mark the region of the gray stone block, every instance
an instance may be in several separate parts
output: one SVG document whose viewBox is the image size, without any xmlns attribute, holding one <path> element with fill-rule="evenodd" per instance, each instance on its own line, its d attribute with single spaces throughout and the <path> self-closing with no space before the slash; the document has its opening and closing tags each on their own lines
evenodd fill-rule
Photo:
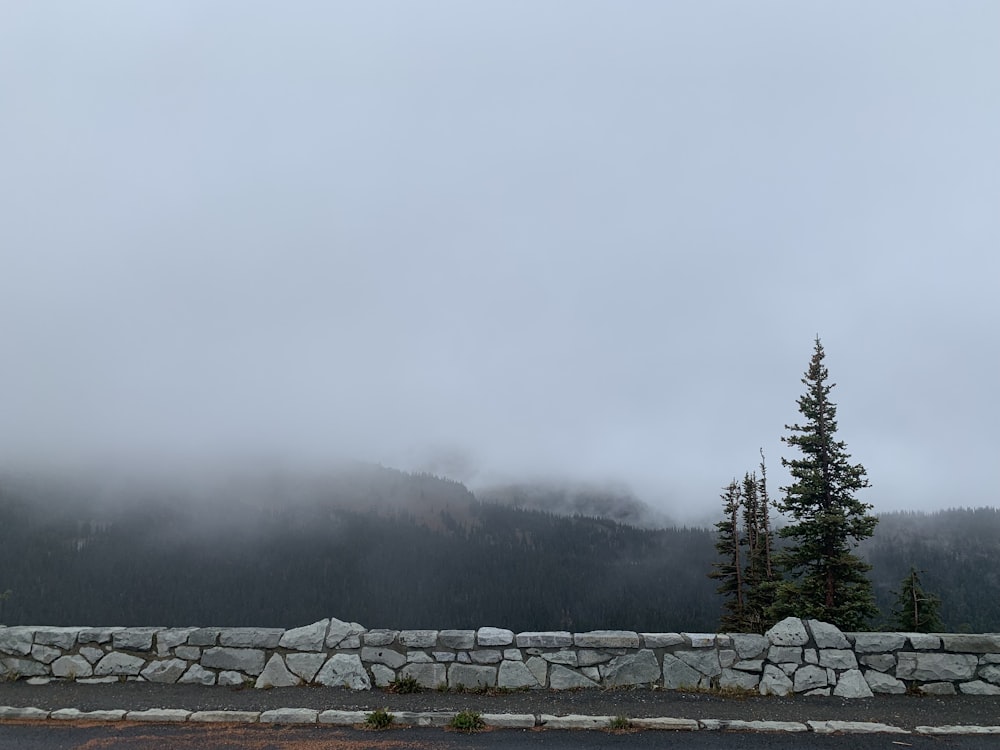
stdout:
<svg viewBox="0 0 1000 750">
<path fill-rule="evenodd" d="M 93 673 L 93 669 L 90 662 L 82 656 L 79 655 L 61 656 L 53 662 L 51 667 L 53 676 L 61 678 L 68 679 L 86 678 L 91 677 Z"/>
<path fill-rule="evenodd" d="M 765 652 L 769 645 L 768 641 L 763 635 L 755 634 L 729 634 L 734 648 L 740 659 L 756 659 L 762 656 Z"/>
<path fill-rule="evenodd" d="M 179 646 L 174 649 L 174 653 L 176 657 L 189 661 L 199 661 L 201 657 L 201 648 L 193 646 Z"/>
<path fill-rule="evenodd" d="M 232 670 L 225 670 L 218 674 L 217 682 L 219 686 L 244 687 L 251 685 L 254 679 L 240 672 Z"/>
<path fill-rule="evenodd" d="M 361 711 L 326 710 L 319 713 L 318 722 L 321 724 L 328 724 L 338 726 L 347 726 L 360 725 L 365 723 L 368 712 Z"/>
<path fill-rule="evenodd" d="M 381 664 L 374 664 L 370 666 L 370 671 L 373 678 L 375 686 L 380 687 L 386 687 L 396 680 L 396 675 L 395 671 Z"/>
<path fill-rule="evenodd" d="M 526 632 L 518 633 L 515 637 L 516 645 L 520 648 L 528 648 L 532 647 L 543 648 L 565 648 L 573 645 L 573 635 L 566 631 L 549 631 L 547 632 Z"/>
<path fill-rule="evenodd" d="M 978 665 L 978 658 L 971 654 L 952 654 L 917 652 L 900 652 L 897 656 L 896 677 L 905 680 L 934 681 L 951 681 L 972 679 Z"/>
<path fill-rule="evenodd" d="M 0 706 L 0 720 L 6 719 L 21 720 L 32 720 L 47 719 L 49 716 L 49 711 L 35 707 L 22 707 Z"/>
<path fill-rule="evenodd" d="M 61 649 L 36 644 L 32 646 L 31 652 L 31 656 L 34 660 L 44 664 L 50 664 L 58 658 L 63 655 Z"/>
<path fill-rule="evenodd" d="M 222 710 L 217 710 L 213 711 L 201 711 L 192 713 L 188 720 L 197 723 L 254 723 L 259 720 L 260 712 L 252 711 Z"/>
<path fill-rule="evenodd" d="M 287 649 L 308 652 L 319 652 L 324 650 L 327 631 L 331 621 L 327 618 L 305 626 L 284 631 L 279 641 L 279 646 Z"/>
<path fill-rule="evenodd" d="M 288 724 L 308 724 L 317 723 L 319 711 L 310 709 L 300 708 L 283 708 L 265 711 L 260 714 L 259 719 L 259 723 Z"/>
<path fill-rule="evenodd" d="M 204 668 L 197 664 L 193 664 L 188 669 L 178 680 L 178 684 L 189 684 L 212 685 L 216 684 L 216 674 Z"/>
<path fill-rule="evenodd" d="M 33 645 L 34 631 L 26 627 L 0 627 L 0 652 L 15 655 L 25 656 L 29 654 Z"/>
<path fill-rule="evenodd" d="M 806 665 L 796 670 L 794 674 L 794 692 L 799 693 L 818 688 L 826 687 L 829 683 L 826 669 L 810 665 Z"/>
<path fill-rule="evenodd" d="M 756 690 L 758 687 L 760 678 L 758 674 L 726 668 L 724 668 L 719 678 L 719 687 L 725 689 Z"/>
<path fill-rule="evenodd" d="M 415 680 L 424 688 L 435 689 L 442 685 L 447 684 L 447 665 L 440 663 L 420 663 L 418 664 L 408 664 L 400 670 L 400 675 L 404 677 L 410 677 Z"/>
<path fill-rule="evenodd" d="M 949 682 L 936 682 L 932 683 L 928 683 L 918 686 L 917 689 L 920 693 L 928 695 L 955 695 L 956 691 L 953 683 Z"/>
<path fill-rule="evenodd" d="M 681 635 L 685 638 L 685 642 L 693 648 L 714 648 L 717 644 L 717 636 L 713 633 L 682 633 Z"/>
<path fill-rule="evenodd" d="M 987 695 L 991 696 L 1000 695 L 1000 686 L 979 680 L 975 681 L 965 682 L 959 684 L 959 689 L 961 693 L 969 695 Z"/>
<path fill-rule="evenodd" d="M 92 643 L 105 644 L 111 642 L 114 633 L 125 628 L 121 627 L 105 627 L 103 628 L 85 628 L 80 631 L 77 636 L 77 642 L 81 644 L 88 643 Z"/>
<path fill-rule="evenodd" d="M 821 649 L 850 649 L 850 644 L 848 640 L 841 630 L 832 624 L 813 619 L 806 621 L 806 625 L 811 632 L 816 646 Z"/>
<path fill-rule="evenodd" d="M 219 632 L 219 628 L 198 628 L 191 633 L 188 637 L 187 644 L 193 646 L 213 646 L 217 645 Z"/>
<path fill-rule="evenodd" d="M 560 665 L 552 665 L 549 674 L 549 688 L 556 690 L 597 687 L 598 683 L 594 681 L 577 671 Z"/>
<path fill-rule="evenodd" d="M 365 645 L 372 646 L 387 646 L 394 643 L 399 632 L 398 630 L 378 629 L 365 632 L 363 636 L 363 641 Z"/>
<path fill-rule="evenodd" d="M 608 664 L 600 668 L 604 684 L 610 687 L 633 685 L 647 685 L 655 683 L 661 678 L 662 671 L 653 651 L 648 649 L 644 649 L 635 654 L 617 657 Z"/>
<path fill-rule="evenodd" d="M 472 630 L 441 630 L 438 635 L 438 646 L 445 648 L 464 650 L 473 649 L 476 644 L 476 631 Z"/>
<path fill-rule="evenodd" d="M 138 657 L 118 652 L 110 652 L 97 663 L 94 669 L 94 676 L 137 676 L 145 664 L 144 660 Z"/>
<path fill-rule="evenodd" d="M 898 633 L 852 633 L 854 648 L 856 654 L 892 652 L 904 647 L 907 639 L 905 635 Z"/>
<path fill-rule="evenodd" d="M 892 676 L 873 670 L 866 670 L 864 674 L 865 679 L 871 689 L 874 693 L 893 694 L 906 694 L 906 684 Z"/>
<path fill-rule="evenodd" d="M 185 673 L 188 668 L 188 663 L 180 659 L 174 659 L 155 661 L 149 663 L 140 673 L 143 678 L 150 682 L 173 684 Z"/>
<path fill-rule="evenodd" d="M 496 686 L 497 672 L 496 667 L 488 666 L 454 663 L 448 666 L 448 686 L 452 688 L 463 687 L 469 688 L 492 687 Z"/>
<path fill-rule="evenodd" d="M 851 699 L 873 697 L 873 693 L 860 670 L 856 669 L 851 669 L 841 673 L 833 691 L 834 696 Z"/>
<path fill-rule="evenodd" d="M 34 643 L 42 645 L 53 646 L 66 650 L 73 648 L 77 644 L 79 635 L 85 629 L 80 627 L 40 627 L 35 629 L 34 636 Z"/>
<path fill-rule="evenodd" d="M 290 672 L 279 654 L 273 654 L 255 682 L 255 688 L 264 689 L 297 686 L 303 681 L 296 675 Z"/>
<path fill-rule="evenodd" d="M 683 636 L 679 633 L 639 633 L 642 640 L 642 645 L 647 648 L 667 648 L 685 643 Z"/>
<path fill-rule="evenodd" d="M 330 624 L 325 644 L 326 648 L 330 649 L 338 647 L 343 648 L 360 648 L 360 638 L 365 633 L 365 629 L 360 624 L 352 622 L 348 623 L 335 618 L 330 618 Z"/>
<path fill-rule="evenodd" d="M 398 633 L 397 639 L 398 643 L 408 648 L 429 648 L 437 646 L 438 630 L 403 630 Z"/>
<path fill-rule="evenodd" d="M 1000 634 L 949 634 L 941 636 L 944 651 L 968 653 L 989 653 L 1000 652 Z M 36 642 L 39 642 L 38 637 L 36 632 Z"/>
<path fill-rule="evenodd" d="M 499 650 L 491 649 L 480 649 L 469 652 L 472 662 L 478 664 L 498 664 L 502 659 L 502 654 Z"/>
<path fill-rule="evenodd" d="M 802 620 L 794 617 L 787 617 L 770 628 L 765 634 L 771 645 L 784 646 L 805 646 L 809 640 L 809 635 Z"/>
<path fill-rule="evenodd" d="M 400 652 L 387 648 L 366 647 L 361 648 L 361 660 L 365 663 L 376 663 L 383 664 L 393 669 L 398 669 L 407 663 L 406 656 Z"/>
<path fill-rule="evenodd" d="M 872 733 L 909 734 L 907 730 L 891 725 L 873 722 L 863 722 L 832 720 L 826 721 L 808 721 L 807 723 L 812 731 L 818 734 L 868 734 Z"/>
<path fill-rule="evenodd" d="M 285 632 L 282 628 L 233 628 L 222 630 L 219 634 L 219 646 L 235 648 L 270 649 L 277 648 Z"/>
<path fill-rule="evenodd" d="M 265 662 L 265 656 L 264 651 L 258 649 L 219 647 L 207 648 L 202 654 L 201 665 L 207 668 L 238 671 L 257 676 L 262 672 Z"/>
<path fill-rule="evenodd" d="M 410 650 L 406 655 L 407 663 L 430 663 L 435 660 L 430 655 L 423 651 L 416 651 Z"/>
<path fill-rule="evenodd" d="M 83 711 L 73 708 L 68 708 L 64 709 L 58 709 L 51 712 L 49 718 L 56 720 L 81 721 L 121 721 L 124 717 L 127 711 L 118 709 L 108 710 L 103 710 Z"/>
<path fill-rule="evenodd" d="M 637 649 L 641 645 L 638 633 L 633 631 L 613 630 L 598 630 L 574 634 L 574 645 L 581 648 L 622 648 Z"/>
<path fill-rule="evenodd" d="M 155 638 L 156 649 L 159 655 L 167 655 L 171 649 L 174 649 L 187 643 L 187 639 L 197 628 L 170 628 L 162 630 L 156 633 Z"/>
<path fill-rule="evenodd" d="M 539 657 L 530 657 L 525 663 L 531 673 L 542 687 L 547 687 L 548 667 L 548 663 Z"/>
<path fill-rule="evenodd" d="M 858 659 L 862 664 L 883 672 L 888 672 L 896 666 L 896 657 L 892 654 L 864 654 Z"/>
<path fill-rule="evenodd" d="M 323 653 L 293 653 L 286 655 L 286 664 L 290 671 L 300 677 L 306 682 L 311 682 L 328 657 Z"/>
<path fill-rule="evenodd" d="M 581 649 L 577 654 L 576 666 L 585 667 L 606 663 L 612 659 L 611 655 L 604 652 L 585 649 Z"/>
<path fill-rule="evenodd" d="M 576 651 L 564 649 L 556 652 L 545 652 L 538 654 L 549 663 L 560 664 L 565 666 L 574 667 L 579 666 L 579 658 Z"/>
<path fill-rule="evenodd" d="M 718 652 L 713 650 L 706 650 L 702 651 L 677 651 L 673 655 L 682 661 L 698 671 L 703 675 L 711 677 L 721 674 L 721 665 L 719 661 Z"/>
<path fill-rule="evenodd" d="M 803 663 L 803 649 L 800 647 L 784 646 L 772 646 L 768 649 L 767 656 L 767 661 L 774 663 L 784 663 L 799 664 Z"/>
<path fill-rule="evenodd" d="M 171 709 L 153 708 L 153 709 L 130 711 L 125 714 L 125 721 L 148 722 L 183 722 L 187 721 L 192 712 L 181 709 Z"/>
<path fill-rule="evenodd" d="M 509 646 L 514 643 L 514 633 L 510 630 L 492 627 L 480 627 L 477 632 L 476 638 L 479 646 Z"/>
<path fill-rule="evenodd" d="M 985 663 L 985 665 L 981 666 L 978 671 L 979 677 L 991 683 L 1000 684 L 1000 664 L 990 663 Z"/>
<path fill-rule="evenodd" d="M 330 687 L 344 687 L 355 690 L 371 690 L 371 681 L 359 657 L 355 654 L 336 654 L 330 657 L 314 678 L 314 682 Z"/>
<path fill-rule="evenodd" d="M 113 647 L 116 650 L 125 650 L 143 652 L 148 652 L 153 650 L 153 641 L 155 636 L 163 628 L 144 627 L 140 628 L 128 628 L 115 632 L 112 637 Z"/>
<path fill-rule="evenodd" d="M 517 689 L 542 687 L 535 675 L 524 662 L 504 660 L 501 664 L 498 671 L 497 686 L 504 689 Z"/>
<path fill-rule="evenodd" d="M 590 715 L 576 715 L 572 714 L 560 716 L 548 714 L 540 714 L 538 724 L 548 729 L 569 730 L 606 729 L 614 717 L 610 716 Z"/>
<path fill-rule="evenodd" d="M 820 651 L 819 656 L 819 666 L 840 670 L 855 670 L 858 666 L 857 660 L 853 651 L 846 649 L 825 649 Z"/>
<path fill-rule="evenodd" d="M 673 689 L 694 688 L 698 686 L 703 674 L 675 656 L 670 654 L 664 654 L 662 668 L 663 686 L 667 689 Z"/>
<path fill-rule="evenodd" d="M 793 681 L 782 671 L 773 665 L 765 665 L 763 674 L 759 686 L 759 692 L 763 695 L 767 695 L 786 696 L 793 692 Z"/>
<path fill-rule="evenodd" d="M 937 635 L 922 633 L 910 633 L 906 634 L 911 646 L 915 650 L 937 650 L 941 648 L 941 638 Z"/>
</svg>

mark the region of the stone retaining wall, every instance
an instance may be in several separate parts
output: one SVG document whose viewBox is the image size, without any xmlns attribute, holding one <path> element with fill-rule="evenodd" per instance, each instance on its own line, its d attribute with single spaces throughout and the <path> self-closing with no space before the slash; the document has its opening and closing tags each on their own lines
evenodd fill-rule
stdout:
<svg viewBox="0 0 1000 750">
<path fill-rule="evenodd" d="M 1000 694 L 1000 635 L 889 633 L 845 633 L 821 621 L 787 618 L 764 634 L 641 633 L 629 631 L 553 632 L 521 632 L 492 627 L 475 630 L 368 630 L 358 624 L 329 619 L 294 629 L 244 628 L 0 627 L 0 676 L 32 680 L 73 679 L 82 682 L 142 681 L 215 685 L 252 685 L 263 688 L 311 684 L 365 690 L 410 677 L 426 688 L 560 689 L 649 685 L 675 690 L 690 688 L 738 689 L 769 694 L 832 695 L 853 698 L 913 690 L 934 694 Z"/>
</svg>

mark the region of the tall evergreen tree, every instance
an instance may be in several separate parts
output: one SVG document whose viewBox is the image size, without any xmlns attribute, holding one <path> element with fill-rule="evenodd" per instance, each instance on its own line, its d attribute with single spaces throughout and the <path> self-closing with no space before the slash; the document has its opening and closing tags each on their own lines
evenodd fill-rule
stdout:
<svg viewBox="0 0 1000 750">
<path fill-rule="evenodd" d="M 746 589 L 743 631 L 763 633 L 772 623 L 769 610 L 773 607 L 777 584 L 777 575 L 772 562 L 773 534 L 770 523 L 770 501 L 767 489 L 766 470 L 762 454 L 760 478 L 754 473 L 745 474 L 743 485 L 745 543 L 747 548 L 744 581 Z"/>
<path fill-rule="evenodd" d="M 743 573 L 741 550 L 740 514 L 742 494 L 741 486 L 734 478 L 721 494 L 725 518 L 716 524 L 717 534 L 715 547 L 721 558 L 720 562 L 713 563 L 709 577 L 720 581 L 717 592 L 727 598 L 724 604 L 725 614 L 720 618 L 721 629 L 739 631 L 743 629 L 745 611 Z"/>
<path fill-rule="evenodd" d="M 911 566 L 909 573 L 902 581 L 901 590 L 897 596 L 896 606 L 893 611 L 895 619 L 894 626 L 905 632 L 940 632 L 945 629 L 939 615 L 940 599 L 936 596 L 928 593 L 923 589 L 917 569 Z"/>
<path fill-rule="evenodd" d="M 772 533 L 770 529 L 766 480 L 758 479 L 756 473 L 746 473 L 741 483 L 734 480 L 727 486 L 722 496 L 724 519 L 716 524 L 716 550 L 722 559 L 714 564 L 709 576 L 721 581 L 717 592 L 728 598 L 724 605 L 725 612 L 720 622 L 721 629 L 742 632 L 764 632 L 769 625 L 769 611 L 774 595 L 775 577 L 771 563 Z"/>
<path fill-rule="evenodd" d="M 837 440 L 836 406 L 829 398 L 835 384 L 828 382 L 828 371 L 824 363 L 825 352 L 817 336 L 811 361 L 802 381 L 807 390 L 797 401 L 804 424 L 785 425 L 790 434 L 782 437 L 783 442 L 799 451 L 802 457 L 781 461 L 791 474 L 791 484 L 782 488 L 784 496 L 777 506 L 793 520 L 778 533 L 790 542 L 779 554 L 779 561 L 788 577 L 779 587 L 773 613 L 776 618 L 789 615 L 820 619 L 846 630 L 859 630 L 878 613 L 871 584 L 866 575 L 870 567 L 853 552 L 860 542 L 873 534 L 878 519 L 869 512 L 873 507 L 859 500 L 855 493 L 870 486 L 862 464 L 852 464 L 844 442 Z"/>
</svg>

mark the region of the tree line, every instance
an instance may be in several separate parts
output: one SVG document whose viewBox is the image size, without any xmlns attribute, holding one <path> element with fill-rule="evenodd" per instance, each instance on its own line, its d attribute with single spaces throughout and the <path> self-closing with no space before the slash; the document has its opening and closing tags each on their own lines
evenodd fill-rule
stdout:
<svg viewBox="0 0 1000 750">
<path fill-rule="evenodd" d="M 787 426 L 782 441 L 797 451 L 796 457 L 780 460 L 792 478 L 773 507 L 790 520 L 777 531 L 778 543 L 772 534 L 764 458 L 761 452 L 760 475 L 746 473 L 741 484 L 734 479 L 722 493 L 724 519 L 717 524 L 716 549 L 720 557 L 708 575 L 720 582 L 716 591 L 725 598 L 721 628 L 761 633 L 785 615 L 819 619 L 849 631 L 864 630 L 881 616 L 869 574 L 873 566 L 859 555 L 858 547 L 873 536 L 878 522 L 871 505 L 860 500 L 857 494 L 870 486 L 864 465 L 853 462 L 844 442 L 837 439 L 837 406 L 829 397 L 835 384 L 830 383 L 823 345 L 817 336 L 813 353 L 802 381 L 806 392 L 796 401 L 803 422 Z M 939 598 L 924 589 L 918 570 L 913 564 L 902 581 L 893 606 L 891 624 L 903 630 L 925 632 L 942 629 Z"/>
</svg>

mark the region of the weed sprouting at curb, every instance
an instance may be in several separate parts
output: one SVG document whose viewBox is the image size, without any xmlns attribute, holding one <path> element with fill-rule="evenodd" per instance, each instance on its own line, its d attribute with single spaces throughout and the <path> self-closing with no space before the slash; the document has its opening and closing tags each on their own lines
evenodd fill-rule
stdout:
<svg viewBox="0 0 1000 750">
<path fill-rule="evenodd" d="M 377 709 L 366 715 L 365 722 L 366 727 L 372 729 L 381 730 L 389 728 L 395 722 L 395 717 L 385 709 Z"/>
<path fill-rule="evenodd" d="M 480 713 L 472 711 L 461 711 L 453 717 L 448 726 L 452 729 L 463 732 L 469 733 L 481 730 L 485 727 L 485 722 Z"/>
<path fill-rule="evenodd" d="M 387 692 L 398 694 L 410 694 L 419 692 L 422 689 L 420 684 L 413 676 L 402 676 L 390 682 L 386 688 Z"/>
<path fill-rule="evenodd" d="M 608 729 L 617 732 L 622 732 L 630 730 L 632 727 L 631 719 L 626 715 L 619 715 L 610 719 L 608 723 Z"/>
</svg>

